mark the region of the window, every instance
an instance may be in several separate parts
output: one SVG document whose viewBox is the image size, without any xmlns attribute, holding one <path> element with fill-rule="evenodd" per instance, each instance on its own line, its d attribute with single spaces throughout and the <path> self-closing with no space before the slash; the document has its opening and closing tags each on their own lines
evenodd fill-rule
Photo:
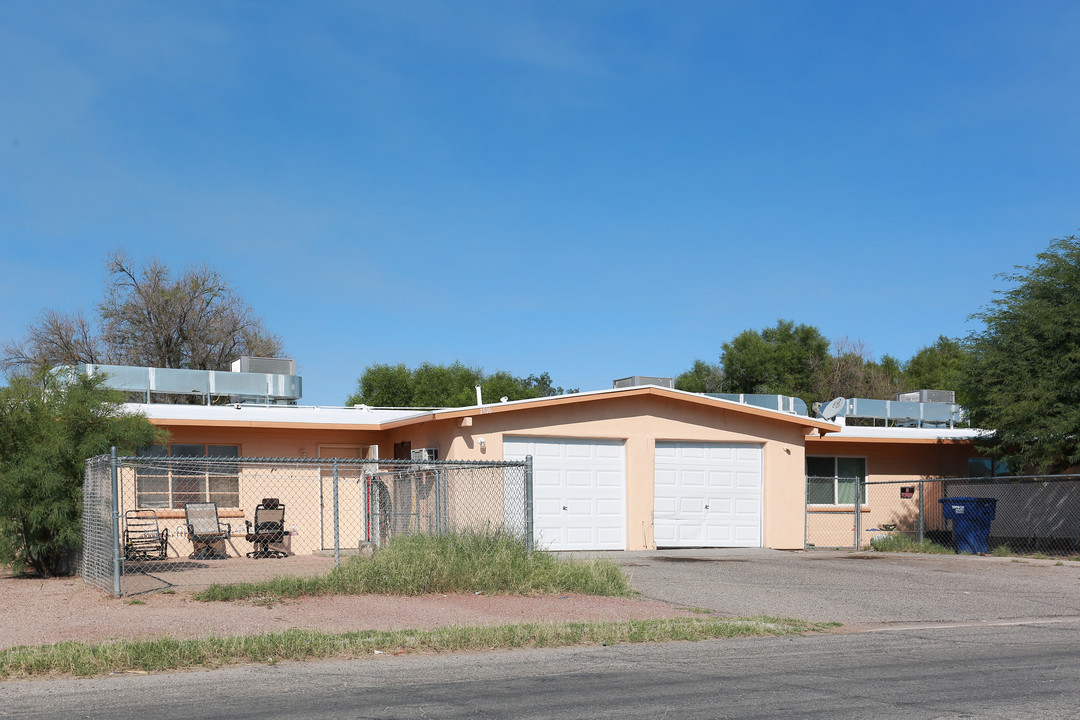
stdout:
<svg viewBox="0 0 1080 720">
<path fill-rule="evenodd" d="M 235 445 L 174 444 L 169 446 L 155 445 L 139 453 L 139 457 L 160 460 L 143 463 L 138 466 L 136 478 L 136 506 L 140 508 L 182 508 L 186 502 L 215 502 L 220 507 L 239 507 L 239 466 L 235 459 L 239 457 L 239 448 Z"/>
<path fill-rule="evenodd" d="M 989 458 L 969 458 L 968 463 L 969 477 L 996 477 L 1009 475 L 1010 471 L 1007 463 Z"/>
<path fill-rule="evenodd" d="M 866 481 L 866 458 L 807 456 L 806 461 L 807 487 L 807 503 L 814 505 L 853 505 L 855 501 L 855 489 L 857 481 Z M 865 505 L 866 499 L 865 484 L 861 484 L 862 489 L 860 503 Z"/>
</svg>

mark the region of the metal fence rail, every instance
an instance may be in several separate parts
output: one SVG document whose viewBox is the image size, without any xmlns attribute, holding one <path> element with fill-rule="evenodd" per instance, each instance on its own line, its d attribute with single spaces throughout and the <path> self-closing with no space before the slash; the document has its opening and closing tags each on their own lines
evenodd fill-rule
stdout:
<svg viewBox="0 0 1080 720">
<path fill-rule="evenodd" d="M 257 581 L 284 574 L 308 576 L 326 572 L 350 556 L 368 554 L 403 534 L 440 534 L 468 530 L 491 530 L 512 533 L 532 546 L 531 495 L 531 458 L 521 462 L 465 462 L 326 458 L 104 457 L 88 459 L 84 487 L 84 551 L 81 566 L 85 580 L 114 595 L 129 595 L 169 587 L 202 586 L 214 583 Z"/>
<path fill-rule="evenodd" d="M 985 478 L 956 478 L 880 481 L 867 481 L 855 478 L 807 477 L 807 487 L 805 547 L 809 548 L 868 549 L 878 537 L 901 536 L 917 541 L 928 540 L 955 548 L 953 521 L 945 517 L 941 501 L 960 497 L 990 498 L 995 501 L 995 515 L 990 524 L 988 542 L 990 552 L 1013 553 L 1039 553 L 1064 556 L 1080 555 L 1080 475 L 1061 476 L 1018 476 Z M 831 483 L 837 487 L 833 502 L 823 502 L 827 497 L 823 489 Z"/>
</svg>

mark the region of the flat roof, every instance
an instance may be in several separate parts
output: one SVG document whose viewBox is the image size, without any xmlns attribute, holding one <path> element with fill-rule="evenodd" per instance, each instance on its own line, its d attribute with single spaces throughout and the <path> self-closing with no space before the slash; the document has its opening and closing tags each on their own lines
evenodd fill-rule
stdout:
<svg viewBox="0 0 1080 720">
<path fill-rule="evenodd" d="M 316 427 L 327 429 L 386 429 L 408 425 L 418 422 L 456 419 L 474 414 L 490 414 L 638 396 L 647 395 L 687 402 L 720 410 L 730 410 L 758 417 L 797 425 L 824 433 L 836 432 L 840 427 L 824 420 L 658 386 L 647 385 L 602 390 L 530 399 L 442 409 L 410 408 L 334 407 L 253 404 L 197 405 L 127 403 L 128 412 L 139 412 L 156 424 L 167 425 L 291 428 Z"/>
</svg>

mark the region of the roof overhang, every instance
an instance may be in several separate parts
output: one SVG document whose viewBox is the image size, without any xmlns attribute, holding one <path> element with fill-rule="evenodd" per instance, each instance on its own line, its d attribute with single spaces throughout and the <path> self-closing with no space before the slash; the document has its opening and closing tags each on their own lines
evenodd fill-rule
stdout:
<svg viewBox="0 0 1080 720">
<path fill-rule="evenodd" d="M 827 437 L 811 435 L 807 437 L 808 445 L 819 442 L 872 444 L 876 443 L 899 444 L 965 444 L 970 445 L 989 434 L 987 430 L 968 428 L 915 428 L 845 426 Z"/>
</svg>

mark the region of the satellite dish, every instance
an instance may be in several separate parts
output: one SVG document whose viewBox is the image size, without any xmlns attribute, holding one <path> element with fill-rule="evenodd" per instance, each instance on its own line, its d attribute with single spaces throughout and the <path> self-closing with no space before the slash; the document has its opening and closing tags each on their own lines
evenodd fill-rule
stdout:
<svg viewBox="0 0 1080 720">
<path fill-rule="evenodd" d="M 819 413 L 821 417 L 828 420 L 833 418 L 841 412 L 845 407 L 847 400 L 843 397 L 837 397 L 820 409 Z"/>
</svg>

